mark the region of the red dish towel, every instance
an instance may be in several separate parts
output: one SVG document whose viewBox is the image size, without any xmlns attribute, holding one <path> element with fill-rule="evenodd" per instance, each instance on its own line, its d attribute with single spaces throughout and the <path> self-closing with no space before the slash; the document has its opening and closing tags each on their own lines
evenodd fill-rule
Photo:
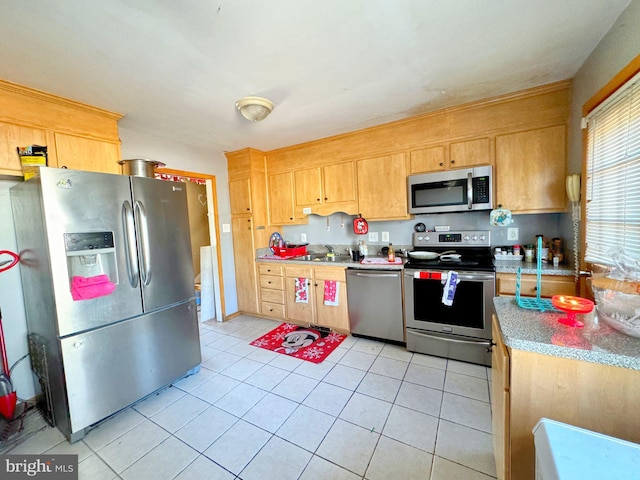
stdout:
<svg viewBox="0 0 640 480">
<path fill-rule="evenodd" d="M 115 290 L 116 285 L 110 281 L 107 275 L 104 274 L 91 277 L 86 277 L 76 276 L 72 277 L 71 290 L 72 297 L 74 301 L 90 299 L 99 297 L 111 294 Z"/>
<path fill-rule="evenodd" d="M 324 281 L 324 304 L 328 306 L 339 306 L 339 297 L 338 292 L 339 294 L 338 286 L 336 281 Z"/>
<path fill-rule="evenodd" d="M 308 282 L 306 278 L 295 278 L 295 303 L 308 303 Z"/>
</svg>

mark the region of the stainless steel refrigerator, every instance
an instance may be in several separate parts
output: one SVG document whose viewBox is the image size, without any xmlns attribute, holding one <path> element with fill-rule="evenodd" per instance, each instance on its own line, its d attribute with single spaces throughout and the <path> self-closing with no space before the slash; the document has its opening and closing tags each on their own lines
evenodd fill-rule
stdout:
<svg viewBox="0 0 640 480">
<path fill-rule="evenodd" d="M 20 266 L 28 326 L 32 365 L 48 400 L 55 424 L 73 442 L 83 437 L 89 427 L 187 374 L 197 371 L 201 360 L 185 188 L 183 184 L 142 177 L 106 174 L 42 167 L 38 176 L 13 187 L 10 192 L 18 245 L 21 259 Z"/>
</svg>

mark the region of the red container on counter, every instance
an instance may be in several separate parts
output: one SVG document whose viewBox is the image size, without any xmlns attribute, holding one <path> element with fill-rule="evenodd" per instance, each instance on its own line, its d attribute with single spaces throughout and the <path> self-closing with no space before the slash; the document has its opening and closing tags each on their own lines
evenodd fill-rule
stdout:
<svg viewBox="0 0 640 480">
<path fill-rule="evenodd" d="M 282 257 L 292 257 L 299 256 L 307 254 L 307 244 L 303 245 L 290 245 L 287 247 L 275 247 L 277 246 L 272 247 L 275 255 Z"/>
</svg>

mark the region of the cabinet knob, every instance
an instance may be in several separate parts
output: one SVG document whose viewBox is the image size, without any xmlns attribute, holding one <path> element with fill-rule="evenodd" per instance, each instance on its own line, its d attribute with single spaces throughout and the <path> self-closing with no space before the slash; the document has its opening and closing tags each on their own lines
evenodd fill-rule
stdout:
<svg viewBox="0 0 640 480">
<path fill-rule="evenodd" d="M 451 160 L 451 164 L 455 164 L 455 160 Z"/>
<path fill-rule="evenodd" d="M 291 221 L 292 219 L 293 221 L 293 217 L 289 217 Z"/>
<path fill-rule="evenodd" d="M 439 163 L 439 166 L 442 166 L 440 167 L 444 166 L 444 163 L 440 162 L 442 163 Z"/>
<path fill-rule="evenodd" d="M 269 281 L 266 283 L 270 284 L 273 282 Z"/>
<path fill-rule="evenodd" d="M 327 199 L 328 201 L 328 197 L 324 197 L 325 202 Z"/>
<path fill-rule="evenodd" d="M 246 208 L 247 211 L 250 211 L 250 208 Z"/>
<path fill-rule="evenodd" d="M 321 199 L 319 198 L 317 198 L 317 202 L 320 202 Z"/>
</svg>

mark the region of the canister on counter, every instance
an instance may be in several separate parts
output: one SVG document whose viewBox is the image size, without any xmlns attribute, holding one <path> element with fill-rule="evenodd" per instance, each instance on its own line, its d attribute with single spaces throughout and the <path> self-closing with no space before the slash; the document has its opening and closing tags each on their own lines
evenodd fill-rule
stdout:
<svg viewBox="0 0 640 480">
<path fill-rule="evenodd" d="M 526 244 L 524 247 L 524 254 L 525 262 L 533 262 L 535 257 L 535 248 L 533 244 Z"/>
</svg>

